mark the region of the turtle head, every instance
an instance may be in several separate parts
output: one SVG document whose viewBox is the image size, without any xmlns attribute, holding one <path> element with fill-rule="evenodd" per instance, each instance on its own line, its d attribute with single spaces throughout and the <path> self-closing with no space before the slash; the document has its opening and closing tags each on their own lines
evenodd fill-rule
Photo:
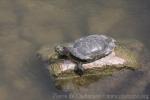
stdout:
<svg viewBox="0 0 150 100">
<path fill-rule="evenodd" d="M 59 54 L 61 56 L 66 56 L 69 52 L 67 48 L 62 45 L 57 45 L 55 48 L 55 52 Z"/>
</svg>

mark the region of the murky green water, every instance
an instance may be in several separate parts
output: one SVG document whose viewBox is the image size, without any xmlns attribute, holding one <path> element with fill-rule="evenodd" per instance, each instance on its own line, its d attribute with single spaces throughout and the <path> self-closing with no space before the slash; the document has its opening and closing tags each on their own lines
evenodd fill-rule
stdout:
<svg viewBox="0 0 150 100">
<path fill-rule="evenodd" d="M 74 89 L 69 91 L 65 90 L 57 90 L 54 86 L 54 82 L 50 78 L 48 72 L 42 64 L 36 59 L 35 53 L 42 45 L 51 44 L 64 41 L 66 42 L 91 33 L 102 33 L 110 35 L 116 38 L 132 38 L 137 39 L 143 42 L 146 48 L 150 49 L 150 19 L 150 2 L 147 0 L 0 0 L 0 100 L 43 100 L 60 99 L 58 98 L 65 99 L 65 95 L 74 94 L 103 95 L 108 94 L 130 94 L 139 95 L 150 94 L 150 66 L 149 59 L 146 59 L 144 66 L 140 69 L 134 72 L 130 71 L 125 71 L 115 74 L 111 77 L 106 78 L 93 83 L 86 87 L 82 87 L 78 89 Z M 62 97 L 58 96 L 57 94 L 66 94 Z M 147 55 L 150 55 L 148 52 Z"/>
</svg>

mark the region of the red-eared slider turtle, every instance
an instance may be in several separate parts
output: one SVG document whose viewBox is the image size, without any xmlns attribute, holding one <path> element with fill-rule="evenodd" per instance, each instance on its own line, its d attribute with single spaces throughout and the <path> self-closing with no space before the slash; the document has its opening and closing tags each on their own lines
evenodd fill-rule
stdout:
<svg viewBox="0 0 150 100">
<path fill-rule="evenodd" d="M 115 41 L 113 38 L 105 36 L 106 35 L 88 35 L 90 36 L 83 37 L 77 40 L 72 43 L 70 43 L 67 45 L 58 45 L 55 47 L 55 51 L 60 55 L 62 56 L 66 56 L 70 59 L 76 63 L 75 72 L 76 72 L 81 76 L 84 72 L 84 67 L 83 69 L 82 64 L 92 62 L 108 55 L 112 52 L 116 45 L 115 44 L 116 39 Z"/>
</svg>

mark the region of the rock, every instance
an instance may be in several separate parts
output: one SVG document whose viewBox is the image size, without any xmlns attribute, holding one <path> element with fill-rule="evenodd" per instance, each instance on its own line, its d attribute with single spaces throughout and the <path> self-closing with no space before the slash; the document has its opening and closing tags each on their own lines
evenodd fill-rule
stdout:
<svg viewBox="0 0 150 100">
<path fill-rule="evenodd" d="M 85 70 L 89 69 L 98 68 L 103 68 L 105 66 L 109 67 L 114 65 L 114 66 L 118 67 L 122 67 L 123 66 L 119 66 L 117 65 L 122 65 L 128 62 L 124 59 L 118 56 L 116 56 L 115 52 L 112 52 L 111 54 L 101 59 L 95 61 L 91 63 L 83 64 L 83 66 Z M 50 65 L 48 68 L 50 70 L 52 70 L 51 74 L 52 73 L 56 76 L 61 73 L 66 71 L 71 70 L 73 71 L 76 65 L 71 61 L 67 59 L 63 60 L 61 60 L 51 64 Z"/>
<path fill-rule="evenodd" d="M 75 74 L 73 70 L 74 70 L 75 64 L 71 61 L 68 59 L 61 57 L 58 56 L 53 50 L 48 47 L 44 47 L 38 51 L 38 56 L 44 63 L 47 67 L 51 75 L 55 77 L 53 78 L 58 81 L 59 80 L 74 79 L 75 82 L 75 77 L 77 80 L 76 81 L 75 83 L 77 83 L 81 85 L 91 83 L 89 82 L 93 81 L 93 75 L 95 81 L 97 77 L 95 76 L 104 76 L 111 75 L 114 71 L 123 69 L 127 68 L 128 69 L 134 69 L 139 68 L 141 63 L 140 59 L 142 54 L 143 54 L 144 49 L 144 45 L 140 42 L 136 40 L 122 40 L 117 43 L 117 46 L 113 52 L 109 55 L 103 58 L 98 60 L 91 63 L 85 64 L 83 66 L 85 69 L 85 73 L 82 77 L 82 78 L 76 74 Z M 59 82 L 57 83 L 61 83 L 63 82 Z M 82 82 L 79 81 L 82 80 Z M 81 78 L 79 79 L 76 78 Z M 83 81 L 84 79 L 84 83 Z"/>
</svg>

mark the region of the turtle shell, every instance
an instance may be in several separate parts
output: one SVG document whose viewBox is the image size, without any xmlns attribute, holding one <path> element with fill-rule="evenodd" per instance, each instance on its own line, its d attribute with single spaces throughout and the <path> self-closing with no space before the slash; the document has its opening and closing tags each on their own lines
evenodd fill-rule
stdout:
<svg viewBox="0 0 150 100">
<path fill-rule="evenodd" d="M 113 38 L 105 36 L 106 35 L 89 35 L 89 36 L 81 38 L 77 40 L 73 43 L 71 47 L 68 47 L 69 52 L 75 57 L 80 59 L 83 60 L 88 60 L 86 61 L 90 60 L 91 61 L 99 59 L 111 53 L 113 49 L 114 49 L 116 45 L 115 44 L 115 40 Z"/>
</svg>

